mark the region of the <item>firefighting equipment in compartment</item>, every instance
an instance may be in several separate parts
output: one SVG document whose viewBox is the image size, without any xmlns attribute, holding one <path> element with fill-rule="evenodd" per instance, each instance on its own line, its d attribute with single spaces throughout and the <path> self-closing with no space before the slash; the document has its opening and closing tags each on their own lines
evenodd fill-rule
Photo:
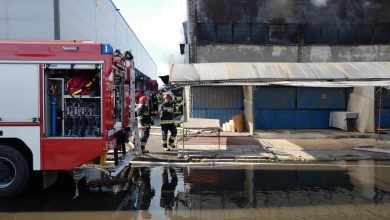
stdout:
<svg viewBox="0 0 390 220">
<path fill-rule="evenodd" d="M 85 72 L 77 72 L 66 84 L 67 95 L 68 94 L 73 96 L 78 95 L 91 95 L 94 87 L 97 81 L 98 75 L 98 74 L 93 75 L 89 73 Z"/>
<path fill-rule="evenodd" d="M 56 136 L 57 134 L 57 97 L 58 95 L 57 90 L 57 86 L 54 82 L 50 82 L 48 91 L 50 107 L 51 124 L 50 125 L 50 136 Z"/>
<path fill-rule="evenodd" d="M 65 136 L 72 137 L 96 136 L 100 136 L 100 131 L 101 127 L 100 126 L 101 122 L 100 117 L 100 100 L 90 99 L 65 99 L 65 110 L 64 114 L 65 130 Z"/>
<path fill-rule="evenodd" d="M 144 96 L 141 96 L 139 99 L 139 104 L 147 104 L 148 100 L 148 97 Z"/>
</svg>

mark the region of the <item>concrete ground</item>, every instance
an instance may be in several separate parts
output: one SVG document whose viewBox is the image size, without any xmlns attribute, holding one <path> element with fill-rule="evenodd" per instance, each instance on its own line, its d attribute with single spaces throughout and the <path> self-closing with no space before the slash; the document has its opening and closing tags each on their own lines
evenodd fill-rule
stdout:
<svg viewBox="0 0 390 220">
<path fill-rule="evenodd" d="M 253 136 L 257 138 L 268 139 L 325 139 L 332 138 L 330 139 L 345 138 L 376 138 L 379 136 L 376 134 L 363 134 L 359 132 L 354 131 L 348 132 L 343 130 L 335 129 L 330 129 L 300 130 L 282 129 L 280 130 L 255 130 L 255 135 Z M 380 138 L 389 138 L 389 135 L 381 135 Z"/>
<path fill-rule="evenodd" d="M 161 147 L 161 137 L 159 129 L 155 128 L 152 132 L 146 148 L 151 152 L 144 155 L 139 160 L 164 161 L 226 161 L 246 161 L 250 162 L 265 161 L 324 161 L 347 160 L 365 160 L 369 159 L 384 160 L 390 160 L 390 154 L 361 151 L 356 150 L 353 148 L 366 147 L 374 147 L 377 149 L 385 149 L 390 150 L 390 141 L 384 141 L 371 138 L 354 138 L 302 139 L 264 139 L 243 135 L 245 136 L 227 136 L 227 135 L 220 137 L 220 145 L 217 137 L 210 135 L 194 135 L 185 139 L 183 149 L 183 143 L 181 137 L 178 138 L 177 145 L 177 149 L 167 152 L 163 151 Z"/>
<path fill-rule="evenodd" d="M 377 160 L 382 159 L 390 159 L 390 154 L 384 153 L 378 153 L 356 150 L 356 148 L 367 148 L 365 147 L 390 150 L 390 141 L 382 141 L 369 138 L 342 138 L 340 139 L 258 139 L 261 144 L 266 151 L 273 154 L 278 161 L 323 161 L 346 160 L 375 159 Z"/>
<path fill-rule="evenodd" d="M 383 140 L 377 140 L 378 135 L 368 134 L 361 134 L 357 132 L 347 132 L 333 129 L 321 130 L 291 130 L 257 131 L 253 137 L 248 133 L 237 133 L 221 132 L 219 142 L 215 133 L 194 131 L 191 131 L 189 135 L 185 137 L 183 146 L 182 132 L 180 128 L 178 129 L 177 148 L 167 152 L 162 150 L 161 143 L 161 131 L 157 119 L 157 123 L 151 130 L 151 134 L 146 149 L 150 151 L 136 160 L 146 161 L 181 162 L 216 161 L 262 162 L 285 161 L 324 161 L 347 160 L 390 160 L 390 153 L 380 153 L 356 150 L 355 148 L 370 148 L 390 150 L 390 141 Z M 380 136 L 384 137 L 388 140 L 388 136 Z"/>
</svg>

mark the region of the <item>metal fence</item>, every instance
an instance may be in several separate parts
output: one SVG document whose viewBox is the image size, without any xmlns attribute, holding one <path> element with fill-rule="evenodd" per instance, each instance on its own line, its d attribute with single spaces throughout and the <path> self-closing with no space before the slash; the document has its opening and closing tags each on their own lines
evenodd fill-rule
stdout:
<svg viewBox="0 0 390 220">
<path fill-rule="evenodd" d="M 198 43 L 203 44 L 217 43 L 234 44 L 290 44 L 294 45 L 299 44 L 309 45 L 316 44 L 333 44 L 337 45 L 350 44 L 383 44 L 390 43 L 390 24 L 295 24 L 291 23 L 287 24 L 249 23 L 206 23 L 202 22 L 197 24 L 197 31 Z"/>
</svg>

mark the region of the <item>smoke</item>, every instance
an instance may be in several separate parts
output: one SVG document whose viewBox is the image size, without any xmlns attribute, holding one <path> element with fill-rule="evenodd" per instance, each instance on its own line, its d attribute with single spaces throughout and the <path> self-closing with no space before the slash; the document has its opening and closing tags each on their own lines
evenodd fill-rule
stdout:
<svg viewBox="0 0 390 220">
<path fill-rule="evenodd" d="M 361 24 L 384 23 L 390 23 L 390 14 L 387 9 L 390 8 L 390 0 L 195 0 L 196 4 L 197 22 L 220 23 L 270 23 L 277 24 L 290 23 L 297 24 L 301 23 L 312 24 Z"/>
<path fill-rule="evenodd" d="M 385 0 L 350 0 L 346 1 L 332 0 L 310 0 L 310 4 L 305 8 L 305 17 L 307 23 L 322 24 L 338 24 L 336 25 L 345 24 L 365 24 L 376 23 L 382 20 L 389 20 L 389 16 L 382 16 L 379 14 L 384 12 L 381 8 L 381 3 L 385 2 Z"/>
<path fill-rule="evenodd" d="M 312 4 L 316 7 L 323 7 L 327 6 L 327 4 L 329 0 L 310 0 L 311 4 Z"/>
<path fill-rule="evenodd" d="M 292 12 L 293 11 L 295 7 L 294 2 L 289 0 L 274 0 L 270 1 L 267 1 L 265 6 L 262 6 L 266 8 L 267 12 L 265 13 L 267 22 L 276 23 L 285 23 L 286 21 L 290 21 L 295 20 L 294 18 L 297 14 Z"/>
</svg>

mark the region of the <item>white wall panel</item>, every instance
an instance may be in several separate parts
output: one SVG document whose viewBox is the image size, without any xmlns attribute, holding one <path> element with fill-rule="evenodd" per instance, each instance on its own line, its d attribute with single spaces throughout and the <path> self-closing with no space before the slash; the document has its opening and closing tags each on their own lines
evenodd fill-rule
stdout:
<svg viewBox="0 0 390 220">
<path fill-rule="evenodd" d="M 115 13 L 116 11 L 114 7 L 110 7 L 106 4 L 105 4 L 101 2 L 98 4 L 96 4 L 96 22 L 97 26 L 96 27 L 97 41 L 103 42 L 106 43 L 110 43 L 115 49 L 115 33 L 114 29 L 115 25 Z"/>
<path fill-rule="evenodd" d="M 8 22 L 5 20 L 0 20 L 0 39 L 7 39 L 8 29 Z"/>
<path fill-rule="evenodd" d="M 0 21 L 3 20 L 5 20 L 7 17 L 7 7 L 6 0 L 0 0 Z"/>
<path fill-rule="evenodd" d="M 117 47 L 123 51 L 131 49 L 133 53 L 135 61 L 135 67 L 140 71 L 153 79 L 157 79 L 157 66 L 134 33 L 116 9 L 111 0 L 59 0 L 60 30 L 60 40 L 88 40 L 111 44 L 115 50 Z M 54 40 L 55 31 L 54 4 L 54 0 L 0 0 L 0 40 Z"/>
<path fill-rule="evenodd" d="M 61 39 L 72 40 L 96 40 L 95 25 L 95 12 L 94 5 L 92 1 L 84 1 L 68 0 L 66 1 L 60 1 L 60 35 Z"/>
<path fill-rule="evenodd" d="M 32 0 L 34 1 L 28 0 L 7 0 L 7 3 L 8 19 L 28 20 L 32 19 L 33 20 L 50 20 L 54 19 L 54 13 L 53 9 L 54 5 L 53 4 L 53 0 Z"/>
<path fill-rule="evenodd" d="M 0 40 L 50 40 L 54 39 L 54 8 L 52 0 L 36 0 L 32 1 L 26 0 L 0 0 Z"/>
<path fill-rule="evenodd" d="M 134 33 L 123 18 L 120 15 L 110 0 L 86 0 L 82 1 L 74 0 L 68 0 L 66 1 L 60 1 L 61 39 L 66 40 L 71 40 L 75 39 L 82 40 L 91 40 L 111 44 L 115 50 L 118 48 L 123 51 L 131 49 L 133 53 L 135 61 L 135 65 L 137 69 L 152 78 L 157 79 L 157 66 Z M 83 2 L 80 6 L 79 2 Z"/>
<path fill-rule="evenodd" d="M 8 20 L 8 39 L 17 40 L 53 40 L 54 38 L 54 21 L 52 20 Z"/>
</svg>

